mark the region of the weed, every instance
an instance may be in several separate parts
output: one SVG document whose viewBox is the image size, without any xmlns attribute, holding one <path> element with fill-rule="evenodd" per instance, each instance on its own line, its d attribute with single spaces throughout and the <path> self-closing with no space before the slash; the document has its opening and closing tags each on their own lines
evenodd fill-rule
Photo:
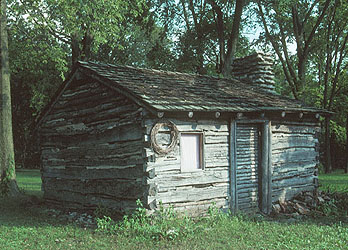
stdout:
<svg viewBox="0 0 348 250">
<path fill-rule="evenodd" d="M 326 216 L 338 216 L 340 214 L 339 211 L 339 210 L 336 204 L 336 200 L 332 199 L 328 201 L 326 201 L 324 202 L 317 207 L 317 210 L 321 212 Z"/>
<path fill-rule="evenodd" d="M 136 201 L 138 206 L 132 215 L 125 215 L 119 223 L 114 222 L 110 217 L 105 216 L 102 218 L 97 218 L 97 231 L 108 233 L 117 233 L 127 237 L 134 237 L 140 240 L 173 240 L 181 237 L 185 237 L 194 233 L 195 225 L 191 218 L 184 216 L 179 217 L 174 211 L 173 207 L 164 208 L 162 204 L 160 204 L 160 208 L 152 215 L 148 215 L 146 210 L 140 200 Z"/>
<path fill-rule="evenodd" d="M 94 211 L 94 217 L 97 218 L 111 217 L 112 213 L 112 211 L 108 208 L 104 206 L 100 205 L 98 205 L 98 206 Z"/>
<path fill-rule="evenodd" d="M 231 215 L 231 213 L 229 212 L 224 212 L 222 211 L 217 207 L 215 201 L 208 209 L 208 215 L 207 219 L 210 224 L 215 226 L 216 225 L 223 220 L 224 220 L 228 219 Z"/>
</svg>

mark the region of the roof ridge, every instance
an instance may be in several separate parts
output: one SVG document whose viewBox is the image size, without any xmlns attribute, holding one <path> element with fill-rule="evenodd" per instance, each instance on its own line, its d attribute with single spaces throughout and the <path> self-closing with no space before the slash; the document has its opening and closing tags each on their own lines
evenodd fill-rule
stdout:
<svg viewBox="0 0 348 250">
<path fill-rule="evenodd" d="M 156 72 L 160 73 L 177 75 L 190 76 L 206 77 L 209 78 L 224 80 L 233 80 L 240 81 L 239 79 L 233 78 L 222 77 L 213 75 L 205 75 L 197 73 L 191 73 L 175 71 L 158 69 L 148 68 L 144 67 L 140 67 L 129 65 L 113 64 L 109 63 L 105 63 L 97 61 L 78 61 L 78 63 L 82 64 L 86 64 L 84 65 L 91 63 L 99 65 L 102 65 L 114 67 L 121 67 L 128 68 L 136 70 L 143 70 L 151 72 Z"/>
</svg>

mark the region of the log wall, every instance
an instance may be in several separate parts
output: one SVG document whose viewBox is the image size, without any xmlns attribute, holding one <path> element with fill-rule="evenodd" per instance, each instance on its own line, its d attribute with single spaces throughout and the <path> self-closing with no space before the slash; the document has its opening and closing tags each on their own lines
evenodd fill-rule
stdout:
<svg viewBox="0 0 348 250">
<path fill-rule="evenodd" d="M 275 202 L 279 200 L 289 199 L 301 191 L 313 191 L 317 182 L 317 167 L 319 155 L 318 148 L 319 148 L 318 137 L 319 128 L 317 123 L 272 122 L 272 164 L 273 168 L 272 185 L 272 201 Z"/>
<path fill-rule="evenodd" d="M 180 155 L 180 137 L 174 150 L 163 156 L 154 153 L 149 143 L 146 152 L 148 161 L 146 165 L 147 171 L 154 171 L 155 175 L 153 179 L 148 178 L 148 182 L 156 186 L 156 191 L 153 195 L 148 197 L 149 201 L 156 203 L 157 207 L 162 203 L 164 207 L 172 205 L 176 210 L 195 215 L 203 213 L 207 211 L 209 207 L 215 203 L 217 207 L 228 209 L 229 185 L 229 134 L 227 121 L 193 120 L 184 120 L 170 119 L 177 127 L 180 132 L 204 132 L 204 153 L 203 153 L 205 169 L 189 173 L 181 172 L 180 166 L 181 162 Z M 144 122 L 147 140 L 149 141 L 151 129 L 157 121 L 150 119 Z M 161 141 L 162 136 L 159 134 L 156 140 Z M 163 139 L 163 146 L 169 143 Z"/>
<path fill-rule="evenodd" d="M 149 191 L 149 187 L 143 183 L 143 133 L 141 125 L 142 109 L 123 96 L 119 95 L 96 82 L 82 82 L 72 82 L 71 86 L 66 90 L 45 118 L 40 129 L 42 152 L 42 174 L 44 197 L 49 202 L 73 208 L 94 208 L 100 205 L 117 209 L 121 212 L 135 208 L 137 199 L 143 199 Z"/>
</svg>

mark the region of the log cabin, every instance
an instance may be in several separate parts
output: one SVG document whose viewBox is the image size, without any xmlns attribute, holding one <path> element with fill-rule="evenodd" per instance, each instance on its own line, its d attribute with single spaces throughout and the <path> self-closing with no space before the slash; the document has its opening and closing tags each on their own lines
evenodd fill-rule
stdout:
<svg viewBox="0 0 348 250">
<path fill-rule="evenodd" d="M 251 213 L 257 212 L 270 213 L 274 202 L 290 199 L 301 191 L 315 191 L 318 182 L 317 178 L 319 118 L 329 113 L 275 93 L 271 59 L 268 55 L 258 53 L 233 61 L 233 79 L 138 68 L 91 62 L 78 62 L 71 74 L 62 85 L 55 96 L 39 118 L 37 127 L 39 132 L 42 164 L 42 185 L 45 201 L 65 208 L 88 209 L 105 206 L 121 213 L 134 211 L 138 198 L 150 212 L 161 206 L 173 206 L 175 210 L 195 215 L 205 213 L 212 204 L 224 210 Z"/>
</svg>

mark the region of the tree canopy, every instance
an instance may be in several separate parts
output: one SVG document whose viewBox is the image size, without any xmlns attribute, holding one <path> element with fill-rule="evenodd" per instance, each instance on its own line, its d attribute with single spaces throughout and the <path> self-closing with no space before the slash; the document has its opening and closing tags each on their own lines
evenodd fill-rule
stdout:
<svg viewBox="0 0 348 250">
<path fill-rule="evenodd" d="M 216 75 L 231 77 L 231 64 L 234 58 L 250 54 L 256 50 L 263 50 L 275 54 L 276 89 L 281 93 L 304 101 L 309 104 L 337 112 L 333 118 L 331 131 L 342 143 L 345 138 L 344 128 L 346 119 L 348 87 L 346 81 L 347 75 L 348 7 L 345 0 L 321 0 L 281 1 L 259 0 L 255 1 L 239 0 L 146 0 L 116 1 L 94 0 L 90 1 L 72 0 L 8 0 L 8 23 L 12 97 L 14 140 L 18 165 L 35 165 L 29 160 L 35 160 L 30 126 L 35 123 L 35 119 L 77 60 L 94 60 L 102 62 L 176 71 Z"/>
</svg>

